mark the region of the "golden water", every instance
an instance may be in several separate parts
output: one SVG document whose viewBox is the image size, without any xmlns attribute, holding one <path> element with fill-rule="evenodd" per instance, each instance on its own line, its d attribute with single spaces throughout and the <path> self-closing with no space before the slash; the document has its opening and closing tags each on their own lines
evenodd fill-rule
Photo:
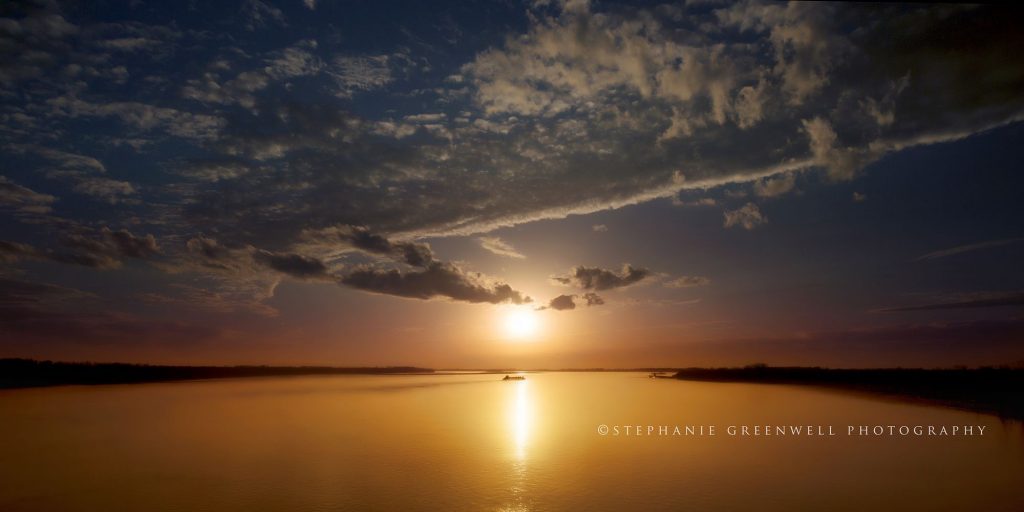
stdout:
<svg viewBox="0 0 1024 512">
<path fill-rule="evenodd" d="M 629 373 L 530 373 L 526 381 L 501 382 L 498 375 L 349 376 L 251 379 L 0 391 L 0 511 L 178 511 L 343 510 L 347 511 L 806 510 L 1024 510 L 1024 434 L 1019 423 L 1005 423 L 992 416 L 804 387 L 683 382 Z M 985 435 L 969 437 L 847 437 L 846 425 L 871 425 L 985 425 Z M 727 435 L 727 425 L 833 425 L 836 437 L 744 437 Z M 599 425 L 717 426 L 716 436 L 601 436 Z"/>
</svg>

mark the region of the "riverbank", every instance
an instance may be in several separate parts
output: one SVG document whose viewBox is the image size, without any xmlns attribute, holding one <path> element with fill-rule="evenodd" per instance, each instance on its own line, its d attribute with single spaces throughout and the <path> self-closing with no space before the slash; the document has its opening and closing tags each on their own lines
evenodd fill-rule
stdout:
<svg viewBox="0 0 1024 512">
<path fill-rule="evenodd" d="M 994 414 L 1004 418 L 1024 420 L 1024 369 L 1014 368 L 942 369 L 833 369 L 813 367 L 772 367 L 755 365 L 741 368 L 689 368 L 676 371 L 674 379 L 713 382 L 721 382 L 810 385 L 878 394 Z"/>
</svg>

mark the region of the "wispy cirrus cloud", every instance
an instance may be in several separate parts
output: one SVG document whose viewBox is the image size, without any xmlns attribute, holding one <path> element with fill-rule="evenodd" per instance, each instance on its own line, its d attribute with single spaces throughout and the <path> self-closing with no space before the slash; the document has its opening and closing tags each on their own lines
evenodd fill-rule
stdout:
<svg viewBox="0 0 1024 512">
<path fill-rule="evenodd" d="M 883 308 L 875 311 L 882 312 L 901 312 L 947 310 L 1003 307 L 1024 306 L 1024 292 L 990 292 L 973 294 L 957 299 L 907 306 Z"/>
<path fill-rule="evenodd" d="M 938 259 L 970 252 L 1000 247 L 1017 243 L 1024 242 L 1024 238 L 1009 238 L 1005 239 L 992 240 L 959 246 L 931 252 L 917 258 L 913 261 L 921 261 Z"/>
<path fill-rule="evenodd" d="M 477 239 L 479 242 L 481 247 L 487 251 L 497 255 L 511 258 L 522 259 L 526 258 L 526 256 L 519 252 L 507 242 L 496 236 L 490 236 L 486 237 L 481 237 Z"/>
</svg>

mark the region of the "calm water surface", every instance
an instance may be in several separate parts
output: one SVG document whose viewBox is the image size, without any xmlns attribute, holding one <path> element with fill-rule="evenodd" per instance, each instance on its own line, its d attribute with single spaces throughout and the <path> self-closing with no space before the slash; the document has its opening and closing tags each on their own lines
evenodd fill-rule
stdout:
<svg viewBox="0 0 1024 512">
<path fill-rule="evenodd" d="M 1020 425 L 985 415 L 803 387 L 683 382 L 625 373 L 533 373 L 524 382 L 502 382 L 492 375 L 356 376 L 251 379 L 155 384 L 0 391 L 0 510 L 7 511 L 207 511 L 314 510 L 388 511 L 757 510 L 1024 510 L 1024 434 Z M 847 437 L 845 427 L 851 425 L 986 425 L 984 437 Z M 715 437 L 619 437 L 599 435 L 598 425 L 717 425 Z M 837 437 L 729 437 L 726 425 L 791 424 L 834 425 Z"/>
</svg>

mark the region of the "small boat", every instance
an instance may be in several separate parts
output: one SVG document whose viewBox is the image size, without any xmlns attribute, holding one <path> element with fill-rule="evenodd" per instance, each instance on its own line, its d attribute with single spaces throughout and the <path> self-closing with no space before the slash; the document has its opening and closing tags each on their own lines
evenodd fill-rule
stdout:
<svg viewBox="0 0 1024 512">
<path fill-rule="evenodd" d="M 516 380 L 525 380 L 525 376 L 517 375 L 512 376 L 508 375 L 504 375 L 506 376 L 501 380 L 505 381 Z"/>
</svg>

